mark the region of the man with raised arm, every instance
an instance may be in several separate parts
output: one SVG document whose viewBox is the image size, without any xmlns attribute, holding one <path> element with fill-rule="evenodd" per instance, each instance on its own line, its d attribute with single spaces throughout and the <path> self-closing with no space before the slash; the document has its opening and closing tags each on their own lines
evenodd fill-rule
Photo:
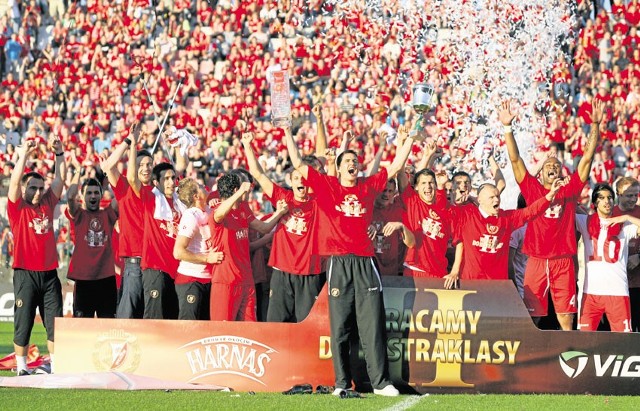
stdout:
<svg viewBox="0 0 640 411">
<path fill-rule="evenodd" d="M 289 210 L 280 221 L 273 236 L 271 251 L 268 264 L 273 270 L 270 286 L 269 306 L 267 312 L 267 321 L 280 322 L 299 322 L 306 318 L 326 281 L 326 277 L 318 252 L 317 238 L 315 234 L 318 227 L 319 212 L 315 194 L 309 193 L 308 187 L 303 184 L 300 172 L 294 169 L 290 172 L 291 190 L 287 190 L 271 181 L 263 172 L 256 158 L 251 144 L 254 137 L 252 133 L 243 133 L 242 140 L 250 171 L 252 175 L 272 202 L 285 201 Z M 291 128 L 284 128 L 285 134 L 291 134 Z"/>
<path fill-rule="evenodd" d="M 23 173 L 29 156 L 37 149 L 37 144 L 34 140 L 24 139 L 21 147 L 17 149 L 18 158 L 9 183 L 7 213 L 10 226 L 14 236 L 13 282 L 15 299 L 14 314 L 14 348 L 16 355 L 18 376 L 30 374 L 26 362 L 30 337 L 35 319 L 35 312 L 38 307 L 47 335 L 47 343 L 53 370 L 54 346 L 54 317 L 62 317 L 62 301 L 61 284 L 56 271 L 58 263 L 53 226 L 53 211 L 63 191 L 66 167 L 62 145 L 59 139 L 53 137 L 48 144 L 55 155 L 55 176 L 49 189 L 45 191 L 43 176 L 36 172 Z"/>
<path fill-rule="evenodd" d="M 560 327 L 564 330 L 571 330 L 573 326 L 573 319 L 577 309 L 574 258 L 577 251 L 575 232 L 575 218 L 577 201 L 584 185 L 588 179 L 592 161 L 599 138 L 599 123 L 604 120 L 604 104 L 601 100 L 593 99 L 591 118 L 592 122 L 591 131 L 581 159 L 576 170 L 569 178 L 568 184 L 560 189 L 554 200 L 545 212 L 529 222 L 524 240 L 523 253 L 529 256 L 524 279 L 524 302 L 535 322 L 547 314 L 547 298 L 550 290 Z M 562 163 L 555 157 L 548 158 L 543 165 L 541 175 L 541 182 L 528 172 L 518 149 L 512 130 L 512 123 L 516 116 L 509 102 L 502 102 L 498 118 L 504 126 L 506 143 L 515 178 L 527 203 L 531 204 L 548 192 L 555 180 L 561 178 Z"/>
<path fill-rule="evenodd" d="M 328 225 L 319 227 L 320 255 L 330 256 L 327 270 L 331 340 L 335 378 L 335 396 L 352 386 L 352 377 L 349 361 L 352 335 L 357 327 L 364 352 L 369 377 L 375 393 L 388 396 L 398 396 L 398 391 L 389 380 L 385 330 L 385 316 L 381 280 L 373 259 L 374 253 L 373 245 L 368 236 L 368 228 L 372 221 L 374 202 L 376 197 L 385 187 L 389 179 L 394 177 L 403 168 L 414 141 L 412 137 L 407 138 L 400 148 L 392 164 L 373 175 L 365 178 L 358 178 L 358 157 L 354 151 L 347 150 L 337 157 L 338 177 L 323 175 L 302 162 L 291 134 L 285 136 L 292 164 L 318 196 L 318 203 L 322 212 L 326 213 Z"/>
</svg>

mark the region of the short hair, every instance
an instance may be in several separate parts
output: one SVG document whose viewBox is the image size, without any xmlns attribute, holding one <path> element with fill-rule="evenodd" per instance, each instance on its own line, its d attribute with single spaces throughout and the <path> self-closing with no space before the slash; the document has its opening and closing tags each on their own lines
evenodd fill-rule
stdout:
<svg viewBox="0 0 640 411">
<path fill-rule="evenodd" d="M 241 184 L 240 179 L 237 174 L 229 173 L 224 175 L 218 180 L 217 184 L 217 188 L 221 199 L 225 199 L 229 198 L 239 189 Z"/>
<path fill-rule="evenodd" d="M 609 184 L 605 183 L 599 183 L 597 184 L 596 184 L 592 192 L 591 199 L 592 204 L 595 208 L 596 204 L 596 201 L 600 192 L 604 191 L 608 191 L 610 192 L 612 196 L 614 201 L 615 201 L 615 194 L 613 189 Z"/>
<path fill-rule="evenodd" d="M 148 157 L 153 160 L 153 156 L 146 150 L 138 150 L 136 154 L 136 161 L 139 163 L 144 157 Z"/>
<path fill-rule="evenodd" d="M 101 194 L 103 193 L 103 189 L 102 185 L 97 179 L 93 178 L 85 179 L 81 186 L 81 192 L 84 194 L 86 188 L 90 186 L 95 186 L 99 187 L 100 193 Z"/>
<path fill-rule="evenodd" d="M 413 179 L 413 186 L 415 186 L 418 182 L 419 178 L 422 176 L 431 176 L 435 181 L 436 179 L 435 173 L 430 169 L 426 168 L 425 168 L 414 174 Z"/>
<path fill-rule="evenodd" d="M 354 150 L 352 150 L 349 149 L 344 151 L 338 155 L 336 162 L 337 167 L 340 167 L 344 155 L 349 154 L 353 154 L 357 159 L 358 155 Z"/>
<path fill-rule="evenodd" d="M 493 187 L 491 188 L 497 189 L 496 185 L 495 185 L 491 183 L 482 183 L 477 190 L 477 195 L 479 196 L 482 191 L 486 188 L 489 187 Z"/>
<path fill-rule="evenodd" d="M 456 178 L 462 176 L 468 178 L 470 181 L 471 179 L 471 178 L 470 174 L 464 171 L 458 171 L 454 173 L 453 174 L 451 180 L 454 181 L 455 179 Z"/>
<path fill-rule="evenodd" d="M 317 167 L 322 168 L 322 163 L 319 158 L 314 155 L 306 155 L 301 158 L 302 163 L 317 170 Z"/>
<path fill-rule="evenodd" d="M 229 174 L 234 174 L 240 178 L 241 178 L 241 182 L 245 180 L 252 184 L 254 184 L 254 179 L 251 175 L 246 169 L 237 168 L 229 171 Z"/>
<path fill-rule="evenodd" d="M 622 177 L 617 180 L 617 181 L 615 185 L 616 193 L 619 197 L 623 188 L 627 186 L 633 187 L 638 186 L 640 186 L 640 182 L 636 179 L 632 177 Z"/>
<path fill-rule="evenodd" d="M 178 197 L 180 201 L 188 207 L 192 207 L 194 203 L 194 196 L 198 193 L 199 185 L 196 181 L 191 178 L 183 178 L 179 183 L 177 191 Z"/>
<path fill-rule="evenodd" d="M 21 183 L 24 184 L 31 178 L 33 178 L 41 180 L 44 182 L 45 180 L 43 176 L 40 173 L 36 172 L 29 172 L 22 176 Z"/>
<path fill-rule="evenodd" d="M 153 179 L 157 181 L 160 181 L 165 172 L 172 169 L 175 173 L 175 170 L 172 164 L 163 162 L 153 167 L 152 172 Z"/>
</svg>

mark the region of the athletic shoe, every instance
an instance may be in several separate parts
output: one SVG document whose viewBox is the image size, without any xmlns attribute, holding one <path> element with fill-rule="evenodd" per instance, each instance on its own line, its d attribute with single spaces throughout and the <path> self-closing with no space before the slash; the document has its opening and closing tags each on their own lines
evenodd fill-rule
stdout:
<svg viewBox="0 0 640 411">
<path fill-rule="evenodd" d="M 335 388 L 332 394 L 332 395 L 340 397 L 342 396 L 342 394 L 345 390 L 341 388 Z"/>
<path fill-rule="evenodd" d="M 374 394 L 384 396 L 392 397 L 399 396 L 399 391 L 391 384 L 388 385 L 382 389 L 375 389 L 373 390 Z"/>
<path fill-rule="evenodd" d="M 25 369 L 22 369 L 17 372 L 17 376 L 26 376 L 31 375 L 31 372 L 29 370 Z"/>
<path fill-rule="evenodd" d="M 33 372 L 33 374 L 40 375 L 47 374 L 51 374 L 51 369 L 50 364 L 43 364 L 35 369 Z"/>
</svg>

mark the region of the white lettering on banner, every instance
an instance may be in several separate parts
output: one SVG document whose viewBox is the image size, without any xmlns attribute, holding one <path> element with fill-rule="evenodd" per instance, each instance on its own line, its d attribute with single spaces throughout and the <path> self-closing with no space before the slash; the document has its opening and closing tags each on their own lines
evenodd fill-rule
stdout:
<svg viewBox="0 0 640 411">
<path fill-rule="evenodd" d="M 625 359 L 623 355 L 609 355 L 603 362 L 600 355 L 594 355 L 594 363 L 596 376 L 603 377 L 609 370 L 611 377 L 628 377 L 632 378 L 636 377 L 640 377 L 640 356 L 631 356 Z"/>
<path fill-rule="evenodd" d="M 190 348 L 185 354 L 193 375 L 189 382 L 194 381 L 206 376 L 230 374 L 242 376 L 263 385 L 267 385 L 259 379 L 266 374 L 266 366 L 271 360 L 271 355 L 278 352 L 272 348 L 254 340 L 236 336 L 213 336 L 193 341 L 179 348 Z"/>
</svg>

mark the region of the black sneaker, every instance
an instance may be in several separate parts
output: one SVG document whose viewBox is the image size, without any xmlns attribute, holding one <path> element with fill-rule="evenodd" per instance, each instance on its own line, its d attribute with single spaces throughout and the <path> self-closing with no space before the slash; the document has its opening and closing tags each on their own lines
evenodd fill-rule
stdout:
<svg viewBox="0 0 640 411">
<path fill-rule="evenodd" d="M 51 374 L 51 368 L 50 364 L 43 364 L 36 368 L 32 373 L 32 374 L 39 375 L 47 374 Z"/>
<path fill-rule="evenodd" d="M 17 376 L 26 376 L 31 375 L 31 372 L 29 370 L 25 369 L 22 369 L 18 371 Z"/>
</svg>

